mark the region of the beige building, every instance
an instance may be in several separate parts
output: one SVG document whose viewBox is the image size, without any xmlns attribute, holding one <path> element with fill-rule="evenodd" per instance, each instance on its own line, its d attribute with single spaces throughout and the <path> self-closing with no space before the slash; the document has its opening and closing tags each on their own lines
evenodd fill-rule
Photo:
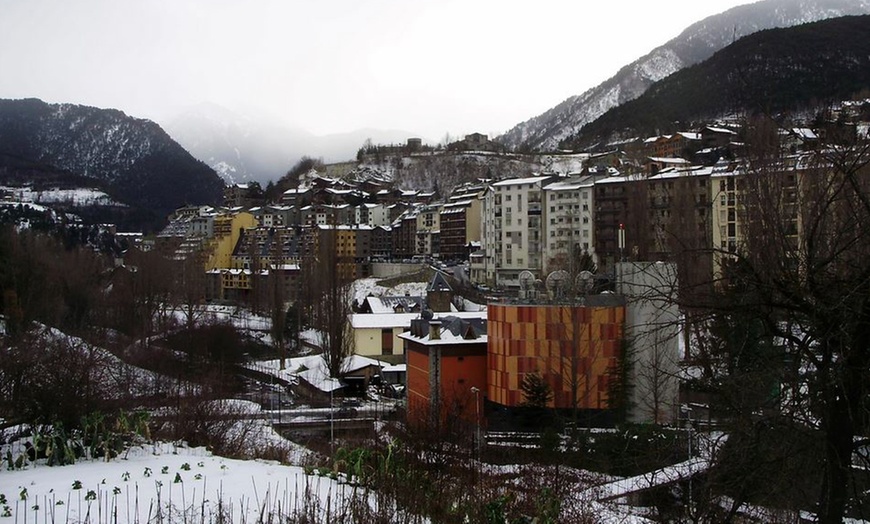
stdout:
<svg viewBox="0 0 870 524">
<path fill-rule="evenodd" d="M 544 234 L 542 211 L 543 187 L 556 179 L 549 176 L 536 176 L 525 178 L 503 180 L 492 184 L 484 199 L 483 222 L 482 232 L 484 255 L 483 266 L 487 281 L 501 287 L 519 287 L 519 273 L 527 269 L 539 275 L 544 264 L 543 249 Z"/>
</svg>

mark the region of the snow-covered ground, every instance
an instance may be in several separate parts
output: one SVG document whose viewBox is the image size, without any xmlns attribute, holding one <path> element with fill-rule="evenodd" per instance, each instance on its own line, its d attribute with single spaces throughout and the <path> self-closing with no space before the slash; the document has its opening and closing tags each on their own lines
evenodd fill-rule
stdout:
<svg viewBox="0 0 870 524">
<path fill-rule="evenodd" d="M 352 293 L 352 300 L 362 303 L 367 296 L 401 296 L 405 295 L 414 296 L 424 296 L 426 293 L 426 288 L 429 282 L 419 282 L 403 283 L 393 287 L 385 287 L 378 284 L 378 279 L 374 278 L 357 279 L 354 283 Z"/>
<path fill-rule="evenodd" d="M 66 189 L 54 188 L 45 190 L 37 191 L 29 187 L 10 187 L 0 186 L 0 191 L 12 194 L 14 198 L 21 202 L 33 202 L 45 204 L 60 203 L 64 204 L 68 203 L 78 207 L 97 205 L 104 206 L 119 205 L 117 202 L 113 201 L 109 195 L 102 191 L 95 189 L 80 188 L 74 189 Z"/>
<path fill-rule="evenodd" d="M 288 516 L 295 510 L 314 506 L 321 513 L 325 511 L 327 499 L 333 511 L 348 502 L 353 494 L 353 488 L 326 477 L 307 475 L 303 467 L 282 465 L 276 462 L 257 460 L 234 460 L 213 455 L 203 448 L 190 448 L 161 443 L 131 449 L 123 456 L 111 461 L 93 460 L 62 467 L 37 466 L 15 471 L 0 470 L 0 522 L 90 522 L 94 523 L 137 522 L 215 522 L 223 518 L 230 522 L 262 522 Z"/>
</svg>

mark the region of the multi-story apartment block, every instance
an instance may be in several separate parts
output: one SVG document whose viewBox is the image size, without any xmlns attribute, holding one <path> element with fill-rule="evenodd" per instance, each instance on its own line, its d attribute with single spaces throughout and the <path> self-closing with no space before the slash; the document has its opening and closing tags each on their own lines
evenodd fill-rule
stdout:
<svg viewBox="0 0 870 524">
<path fill-rule="evenodd" d="M 734 169 L 718 170 L 711 175 L 711 186 L 713 190 L 711 215 L 712 221 L 712 246 L 714 250 L 719 252 L 715 255 L 714 270 L 717 275 L 721 274 L 721 263 L 731 253 L 736 253 L 739 246 L 742 242 L 743 226 L 738 219 L 739 210 L 738 203 L 738 189 L 742 189 L 743 179 L 741 170 Z"/>
<path fill-rule="evenodd" d="M 266 227 L 281 227 L 295 225 L 299 224 L 298 210 L 294 206 L 276 205 L 270 205 L 257 208 L 253 208 L 249 211 L 257 218 L 259 225 Z"/>
<path fill-rule="evenodd" d="M 393 257 L 400 259 L 410 259 L 415 253 L 416 243 L 417 211 L 414 207 L 407 210 L 394 221 L 391 228 L 393 243 Z"/>
<path fill-rule="evenodd" d="M 260 226 L 255 228 L 244 229 L 233 252 L 231 267 L 238 269 L 254 269 L 267 267 L 273 265 L 299 264 L 301 256 L 301 246 L 300 235 L 296 228 L 288 227 L 272 227 Z"/>
<path fill-rule="evenodd" d="M 548 273 L 559 269 L 568 269 L 570 259 L 585 254 L 596 260 L 594 245 L 594 176 L 578 176 L 566 180 L 555 182 L 544 187 L 543 191 L 544 229 L 544 272 Z"/>
<path fill-rule="evenodd" d="M 755 224 L 778 222 L 778 230 L 770 234 L 796 250 L 800 248 L 803 209 L 801 203 L 807 196 L 800 193 L 809 190 L 813 183 L 808 177 L 818 177 L 822 175 L 814 168 L 805 164 L 806 157 L 799 156 L 788 159 L 782 166 L 768 167 L 750 175 L 740 168 L 732 165 L 714 167 L 711 177 L 711 185 L 713 189 L 712 226 L 712 246 L 714 253 L 714 277 L 721 278 L 723 262 L 738 253 L 750 247 L 746 245 L 748 229 Z M 773 211 L 762 209 L 766 204 L 763 199 L 777 199 Z M 760 219 L 759 214 L 765 215 L 764 219 Z"/>
<path fill-rule="evenodd" d="M 311 253 L 320 253 L 322 249 L 327 250 L 321 255 L 331 257 L 338 266 L 338 273 L 342 278 L 353 279 L 363 278 L 370 275 L 369 261 L 371 256 L 371 228 L 367 226 L 354 227 L 345 225 L 333 226 L 321 225 L 308 229 L 309 236 L 306 240 Z"/>
<path fill-rule="evenodd" d="M 257 225 L 256 218 L 247 212 L 221 214 L 214 216 L 213 227 L 214 234 L 206 247 L 205 266 L 206 271 L 217 268 L 232 268 L 232 254 L 243 229 L 253 228 Z"/>
<path fill-rule="evenodd" d="M 354 223 L 355 213 L 355 208 L 347 204 L 312 204 L 301 209 L 301 220 L 303 225 L 310 226 L 335 225 L 349 225 Z"/>
<path fill-rule="evenodd" d="M 373 227 L 378 226 L 386 226 L 391 223 L 389 206 L 383 204 L 363 203 L 355 208 L 355 223 L 361 225 L 368 225 Z"/>
<path fill-rule="evenodd" d="M 416 217 L 416 236 L 414 254 L 431 256 L 439 253 L 440 249 L 440 212 L 441 206 L 437 205 L 428 205 L 419 207 Z"/>
<path fill-rule="evenodd" d="M 479 244 L 481 237 L 481 200 L 475 197 L 467 199 L 451 201 L 442 206 L 440 217 L 441 224 L 440 245 L 440 257 L 445 260 L 465 260 L 469 257 L 470 245 Z"/>
<path fill-rule="evenodd" d="M 712 244 L 712 196 L 710 178 L 712 168 L 692 168 L 680 170 L 671 169 L 647 178 L 639 176 L 611 177 L 595 183 L 595 201 L 594 242 L 600 269 L 606 272 L 612 271 L 617 261 L 673 261 L 678 264 L 680 276 L 688 287 L 693 282 L 709 281 L 713 269 L 710 248 Z M 624 246 L 619 245 L 620 233 L 624 239 Z"/>
<path fill-rule="evenodd" d="M 543 187 L 553 181 L 556 177 L 542 176 L 525 178 L 504 180 L 494 183 L 484 199 L 484 224 L 483 228 L 485 257 L 485 267 L 484 274 L 494 276 L 494 284 L 503 287 L 517 287 L 519 283 L 519 274 L 526 269 L 539 274 L 543 268 L 543 232 L 542 209 Z M 491 262 L 492 272 L 488 269 Z"/>
<path fill-rule="evenodd" d="M 445 260 L 468 260 L 472 246 L 479 246 L 481 239 L 481 210 L 482 202 L 481 197 L 487 188 L 481 184 L 459 186 L 441 209 L 440 257 Z"/>
<path fill-rule="evenodd" d="M 385 260 L 391 259 L 393 254 L 392 231 L 389 226 L 376 226 L 371 229 L 371 256 L 374 257 Z"/>
</svg>

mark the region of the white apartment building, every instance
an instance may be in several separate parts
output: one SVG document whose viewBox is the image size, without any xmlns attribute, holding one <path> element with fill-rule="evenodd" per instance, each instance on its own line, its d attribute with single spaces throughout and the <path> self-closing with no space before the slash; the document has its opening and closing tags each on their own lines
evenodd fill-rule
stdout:
<svg viewBox="0 0 870 524">
<path fill-rule="evenodd" d="M 572 254 L 589 254 L 597 265 L 597 258 L 595 254 L 593 237 L 594 231 L 594 177 L 586 175 L 573 177 L 547 185 L 543 190 L 544 240 L 543 244 L 544 260 L 544 274 L 559 269 L 567 269 L 568 259 Z M 538 275 L 541 279 L 544 275 Z"/>
<path fill-rule="evenodd" d="M 484 270 L 477 273 L 486 275 L 487 283 L 492 283 L 500 287 L 517 287 L 519 274 L 526 269 L 540 275 L 543 268 L 543 241 L 544 237 L 542 213 L 543 187 L 554 180 L 554 177 L 536 176 L 527 178 L 503 180 L 492 184 L 484 199 L 482 222 L 483 228 Z"/>
</svg>

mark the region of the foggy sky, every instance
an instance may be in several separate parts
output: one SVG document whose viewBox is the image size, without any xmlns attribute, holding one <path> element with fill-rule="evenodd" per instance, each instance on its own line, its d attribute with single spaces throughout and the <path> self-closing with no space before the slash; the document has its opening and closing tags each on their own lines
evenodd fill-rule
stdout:
<svg viewBox="0 0 870 524">
<path fill-rule="evenodd" d="M 0 0 L 0 98 L 37 97 L 49 102 L 68 102 L 120 109 L 133 116 L 164 120 L 193 104 L 211 102 L 254 117 L 270 119 L 321 134 L 350 131 L 361 128 L 398 129 L 438 140 L 447 132 L 455 134 L 478 131 L 495 135 L 611 77 L 618 69 L 674 37 L 691 23 L 749 0 L 606 0 L 319 0 L 55 0 Z"/>
</svg>

